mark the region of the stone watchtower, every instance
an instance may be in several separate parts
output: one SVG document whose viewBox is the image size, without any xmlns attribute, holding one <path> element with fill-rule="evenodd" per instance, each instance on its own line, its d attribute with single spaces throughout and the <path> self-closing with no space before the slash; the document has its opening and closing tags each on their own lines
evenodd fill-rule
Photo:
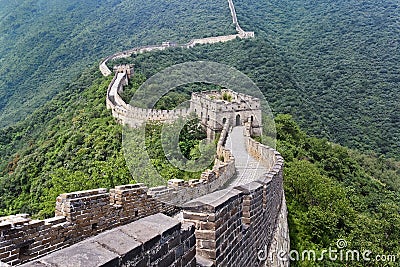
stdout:
<svg viewBox="0 0 400 267">
<path fill-rule="evenodd" d="M 262 133 L 262 114 L 260 106 L 260 99 L 251 96 L 243 94 L 227 89 L 222 89 L 221 92 L 217 91 L 208 91 L 197 93 L 192 93 L 190 108 L 190 111 L 196 113 L 200 119 L 202 124 L 207 128 L 207 135 L 209 139 L 215 139 L 215 133 L 222 131 L 223 125 L 227 122 L 232 126 L 238 126 L 243 125 L 248 122 L 251 123 L 254 135 L 259 137 Z"/>
<path fill-rule="evenodd" d="M 113 70 L 115 74 L 116 73 L 126 73 L 128 80 L 129 78 L 130 80 L 134 73 L 134 65 L 132 64 L 124 64 L 122 65 L 114 66 Z"/>
</svg>

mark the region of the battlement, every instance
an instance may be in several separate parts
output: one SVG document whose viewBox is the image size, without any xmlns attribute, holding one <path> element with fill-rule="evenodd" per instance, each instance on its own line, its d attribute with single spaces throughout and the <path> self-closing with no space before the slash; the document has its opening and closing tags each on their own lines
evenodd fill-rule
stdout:
<svg viewBox="0 0 400 267">
<path fill-rule="evenodd" d="M 255 141 L 246 134 L 246 147 L 250 154 L 270 168 L 263 177 L 251 183 L 218 191 L 235 173 L 234 159 L 230 151 L 224 147 L 230 126 L 226 122 L 217 145 L 217 155 L 224 160 L 217 159 L 214 168 L 203 173 L 200 179 L 186 181 L 175 179 L 169 181 L 167 186 L 148 188 L 142 184 L 121 185 L 109 190 L 103 188 L 62 194 L 56 199 L 55 218 L 43 220 L 31 220 L 27 214 L 21 214 L 0 218 L 0 261 L 15 265 L 35 259 L 57 250 L 63 250 L 37 260 L 38 266 L 64 266 L 52 265 L 76 254 L 84 254 L 104 243 L 112 237 L 120 234 L 119 229 L 130 229 L 130 236 L 140 234 L 137 229 L 146 228 L 150 237 L 156 233 L 158 228 L 147 228 L 154 215 L 163 220 L 160 214 L 173 215 L 183 209 L 168 201 L 173 200 L 183 205 L 184 229 L 177 226 L 178 222 L 171 221 L 176 227 L 176 236 L 181 244 L 188 242 L 183 252 L 177 247 L 163 248 L 162 243 L 152 242 L 144 238 L 142 243 L 128 247 L 123 252 L 111 254 L 109 250 L 100 250 L 93 253 L 106 256 L 118 266 L 128 259 L 132 262 L 148 262 L 164 260 L 168 262 L 184 261 L 188 264 L 183 266 L 208 266 L 226 265 L 237 266 L 254 266 L 260 264 L 256 256 L 257 250 L 264 245 L 269 248 L 269 253 L 273 252 L 275 247 L 288 246 L 286 211 L 283 190 L 283 159 L 277 151 Z M 166 254 L 155 254 L 150 258 L 148 254 L 163 250 Z M 238 241 L 229 245 L 232 238 Z M 174 240 L 172 236 L 165 240 Z M 140 245 L 141 250 L 134 249 Z M 86 239 L 92 236 L 97 236 L 91 239 Z M 167 258 L 161 255 L 171 255 Z"/>
<path fill-rule="evenodd" d="M 190 110 L 199 116 L 201 122 L 207 129 L 207 135 L 211 140 L 215 135 L 215 133 L 221 131 L 223 125 L 227 122 L 231 125 L 238 126 L 250 122 L 253 131 L 253 135 L 258 136 L 262 134 L 262 117 L 261 104 L 259 99 L 255 97 L 233 91 L 229 89 L 223 89 L 220 91 L 212 91 L 196 93 L 192 93 Z"/>
<path fill-rule="evenodd" d="M 126 73 L 127 75 L 128 80 L 129 78 L 130 80 L 133 75 L 134 71 L 134 65 L 132 64 L 125 64 L 127 65 L 122 65 L 114 66 L 113 69 L 115 73 Z"/>
<path fill-rule="evenodd" d="M 196 261 L 195 256 L 195 247 L 194 226 L 187 224 L 183 224 L 177 220 L 161 214 L 155 214 L 126 225 L 111 230 L 88 239 L 65 249 L 55 252 L 48 256 L 43 257 L 32 263 L 28 263 L 21 266 L 58 266 L 62 267 L 69 266 L 168 266 L 195 266 Z"/>
<path fill-rule="evenodd" d="M 197 92 L 192 93 L 191 101 L 198 103 L 201 105 L 206 105 L 210 110 L 215 111 L 232 111 L 255 110 L 260 109 L 260 100 L 255 97 L 241 93 L 239 93 L 229 89 L 223 89 L 220 91 L 205 91 L 197 93 Z"/>
<path fill-rule="evenodd" d="M 214 140 L 216 132 L 222 131 L 223 125 L 227 122 L 231 125 L 243 125 L 249 121 L 253 130 L 253 135 L 262 135 L 262 116 L 260 99 L 228 89 L 223 89 L 220 91 L 205 91 L 197 93 L 193 91 L 190 102 L 190 107 L 185 109 L 165 110 L 148 109 L 133 106 L 125 102 L 120 95 L 123 91 L 124 86 L 128 83 L 128 75 L 133 75 L 133 66 L 129 65 L 126 66 L 118 66 L 114 77 L 107 90 L 106 104 L 107 108 L 112 110 L 112 114 L 118 123 L 132 127 L 138 127 L 147 121 L 153 121 L 170 122 L 175 120 L 180 117 L 184 117 L 191 113 L 195 113 L 207 130 L 207 135 L 209 140 Z"/>
<path fill-rule="evenodd" d="M 218 191 L 201 197 L 187 203 L 183 209 L 184 222 L 195 224 L 196 250 L 196 258 L 198 266 L 271 266 L 288 267 L 289 263 L 278 259 L 276 252 L 281 251 L 290 251 L 287 220 L 287 210 L 283 187 L 283 159 L 279 153 L 273 149 L 259 143 L 250 138 L 248 131 L 247 136 L 246 147 L 249 153 L 254 156 L 269 167 L 269 171 L 259 179 L 250 183 Z M 260 247 L 265 254 L 264 258 L 258 258 Z"/>
<path fill-rule="evenodd" d="M 143 184 L 137 184 L 121 185 L 109 190 L 103 188 L 62 194 L 56 198 L 55 218 L 43 220 L 31 220 L 28 214 L 22 214 L 4 217 L 0 218 L 0 236 L 4 238 L 0 240 L 0 261 L 15 265 L 47 254 L 51 252 L 71 245 L 102 232 L 124 225 L 153 214 L 162 213 L 168 215 L 176 214 L 182 208 L 178 206 L 195 198 L 216 191 L 230 180 L 235 173 L 235 161 L 230 151 L 223 147 L 230 126 L 226 124 L 218 142 L 217 155 L 213 169 L 204 171 L 199 179 L 186 181 L 178 179 L 171 180 L 164 186 L 149 188 Z"/>
</svg>

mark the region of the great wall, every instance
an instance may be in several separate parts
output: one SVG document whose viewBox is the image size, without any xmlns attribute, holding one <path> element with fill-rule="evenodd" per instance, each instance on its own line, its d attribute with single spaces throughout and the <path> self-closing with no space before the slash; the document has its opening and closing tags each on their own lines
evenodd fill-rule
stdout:
<svg viewBox="0 0 400 267">
<path fill-rule="evenodd" d="M 190 48 L 200 44 L 211 44 L 221 42 L 225 42 L 233 40 L 237 38 L 243 39 L 246 38 L 254 38 L 254 32 L 247 32 L 243 30 L 240 26 L 238 22 L 233 0 L 228 0 L 229 6 L 231 13 L 232 17 L 232 21 L 236 28 L 237 34 L 228 35 L 203 38 L 190 40 L 187 44 L 177 44 L 169 42 L 164 42 L 160 45 L 154 45 L 137 47 L 132 49 L 121 52 L 116 53 L 105 58 L 100 64 L 99 69 L 104 76 L 112 75 L 112 71 L 108 68 L 107 64 L 109 61 L 121 58 L 127 58 L 134 54 L 144 53 L 147 52 L 160 50 L 164 50 L 170 47 Z"/>
<path fill-rule="evenodd" d="M 205 170 L 199 179 L 186 181 L 175 179 L 171 180 L 164 186 L 149 188 L 143 184 L 120 185 L 108 190 L 104 188 L 63 194 L 56 199 L 55 218 L 40 220 L 31 220 L 28 214 L 19 214 L 0 218 L 0 266 L 35 266 L 39 267 L 62 266 L 218 266 L 289 266 L 289 262 L 277 259 L 278 251 L 289 251 L 289 241 L 287 221 L 287 211 L 283 187 L 283 159 L 277 151 L 254 140 L 252 136 L 262 134 L 260 102 L 257 98 L 227 90 L 221 92 L 193 93 L 190 107 L 186 109 L 167 111 L 137 108 L 125 103 L 120 96 L 124 86 L 134 73 L 132 66 L 121 66 L 114 69 L 115 75 L 107 90 L 106 104 L 118 122 L 135 128 L 148 120 L 169 121 L 192 112 L 196 114 L 206 128 L 209 139 L 219 137 L 213 170 Z M 229 0 L 229 6 L 238 35 L 234 35 L 195 39 L 180 47 L 190 48 L 197 44 L 222 42 L 240 38 L 254 37 L 254 33 L 243 31 L 237 20 L 233 1 Z M 148 51 L 166 49 L 171 43 L 165 43 L 160 46 L 150 46 L 137 48 L 110 56 L 100 63 L 100 70 L 104 76 L 113 74 L 106 64 L 110 60 Z M 231 101 L 222 100 L 222 93 L 231 94 Z"/>
</svg>

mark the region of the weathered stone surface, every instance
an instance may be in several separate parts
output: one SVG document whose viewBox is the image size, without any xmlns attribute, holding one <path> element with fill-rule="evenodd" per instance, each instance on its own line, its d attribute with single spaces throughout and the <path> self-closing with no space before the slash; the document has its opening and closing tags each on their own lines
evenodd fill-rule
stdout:
<svg viewBox="0 0 400 267">
<path fill-rule="evenodd" d="M 128 260 L 128 259 L 132 259 L 136 256 L 141 254 L 142 250 L 142 243 L 137 241 L 132 237 L 126 234 L 119 229 L 115 229 L 99 235 L 92 239 L 93 241 L 98 243 L 105 248 L 117 254 L 121 257 L 124 262 Z"/>
<path fill-rule="evenodd" d="M 263 186 L 262 184 L 257 181 L 253 181 L 255 182 L 250 182 L 250 183 L 237 186 L 233 187 L 236 189 L 243 192 L 243 193 L 248 194 L 249 194 L 257 190 L 260 190 Z"/>
<path fill-rule="evenodd" d="M 91 241 L 85 241 L 78 244 L 72 246 L 68 248 L 55 252 L 48 256 L 46 256 L 35 262 L 21 265 L 22 267 L 35 266 L 34 264 L 40 264 L 37 266 L 45 265 L 43 266 L 62 267 L 79 267 L 83 266 L 88 267 L 105 267 L 118 266 L 118 255 L 106 249 L 98 243 Z"/>
<path fill-rule="evenodd" d="M 198 198 L 183 205 L 184 210 L 191 211 L 202 211 L 215 212 L 219 210 L 224 207 L 224 204 L 234 199 L 238 199 L 242 195 L 241 191 L 234 189 L 226 189 L 220 190 L 215 192 Z"/>
<path fill-rule="evenodd" d="M 266 173 L 260 172 L 259 178 L 246 184 L 240 184 L 232 189 L 235 197 L 230 197 L 229 193 L 224 197 L 220 197 L 221 192 L 196 199 L 184 206 L 183 216 L 184 220 L 195 224 L 195 230 L 197 252 L 196 257 L 198 266 L 265 266 L 272 266 L 287 267 L 289 263 L 276 260 L 272 264 L 257 258 L 258 253 L 261 248 L 271 248 L 266 253 L 270 255 L 280 249 L 289 250 L 288 229 L 285 214 L 283 187 L 283 165 L 274 150 L 254 141 L 248 141 L 247 151 L 258 161 L 265 161 L 265 165 L 269 166 L 270 171 Z M 237 154 L 236 161 L 240 163 Z"/>
<path fill-rule="evenodd" d="M 156 214 L 103 233 L 67 248 L 60 250 L 33 262 L 22 265 L 23 267 L 32 266 L 60 267 L 63 266 L 67 267 L 72 266 L 76 267 L 107 266 L 147 266 L 156 264 L 158 266 L 169 266 L 177 260 L 181 262 L 182 258 L 188 265 L 192 263 L 195 256 L 195 243 L 190 241 L 194 233 L 194 227 L 186 222 L 183 228 L 178 220 L 177 220 L 162 214 Z M 184 243 L 190 247 L 185 248 Z M 171 243 L 176 245 L 170 246 Z"/>
<path fill-rule="evenodd" d="M 213 267 L 215 266 L 214 262 L 201 256 L 196 256 L 197 265 L 200 267 Z"/>
</svg>

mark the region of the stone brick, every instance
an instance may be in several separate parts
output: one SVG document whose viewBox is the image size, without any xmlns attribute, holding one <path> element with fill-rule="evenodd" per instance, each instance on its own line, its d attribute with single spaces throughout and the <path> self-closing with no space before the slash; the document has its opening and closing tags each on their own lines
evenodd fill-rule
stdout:
<svg viewBox="0 0 400 267">
<path fill-rule="evenodd" d="M 170 253 L 165 256 L 158 262 L 158 266 L 170 266 L 175 260 L 175 253 L 176 252 L 172 251 Z"/>
<path fill-rule="evenodd" d="M 196 254 L 196 249 L 193 247 L 185 253 L 182 258 L 182 266 L 186 266 L 191 260 L 193 260 Z"/>
</svg>

